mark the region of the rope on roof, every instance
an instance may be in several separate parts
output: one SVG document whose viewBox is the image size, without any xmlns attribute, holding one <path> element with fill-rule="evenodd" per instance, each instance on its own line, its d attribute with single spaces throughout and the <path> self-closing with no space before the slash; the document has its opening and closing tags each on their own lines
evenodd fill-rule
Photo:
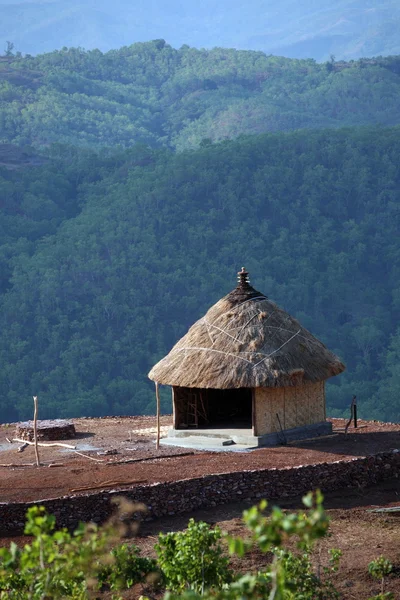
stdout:
<svg viewBox="0 0 400 600">
<path fill-rule="evenodd" d="M 237 338 L 233 336 L 223 329 L 211 323 L 204 318 L 203 319 L 203 320 L 207 326 L 213 327 L 225 334 L 229 337 L 233 339 L 235 341 L 239 343 L 243 343 L 242 341 Z"/>
<path fill-rule="evenodd" d="M 253 366 L 254 369 L 256 367 L 266 360 L 266 358 L 268 358 L 277 352 L 282 348 L 300 333 L 301 329 L 299 329 L 294 335 L 285 342 L 278 348 L 272 352 L 266 357 L 264 358 Z"/>
</svg>

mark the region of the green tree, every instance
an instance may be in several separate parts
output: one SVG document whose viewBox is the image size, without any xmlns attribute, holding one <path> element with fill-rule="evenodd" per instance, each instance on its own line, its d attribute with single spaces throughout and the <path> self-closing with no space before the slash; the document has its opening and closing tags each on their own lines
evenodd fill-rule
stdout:
<svg viewBox="0 0 400 600">
<path fill-rule="evenodd" d="M 13 56 L 14 45 L 15 44 L 7 40 L 5 50 L 5 55 L 6 57 L 10 57 Z"/>
</svg>

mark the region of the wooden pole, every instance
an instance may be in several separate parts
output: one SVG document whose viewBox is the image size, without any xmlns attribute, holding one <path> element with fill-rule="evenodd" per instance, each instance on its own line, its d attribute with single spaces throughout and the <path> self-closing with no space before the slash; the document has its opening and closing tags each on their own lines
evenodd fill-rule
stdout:
<svg viewBox="0 0 400 600">
<path fill-rule="evenodd" d="M 159 449 L 160 439 L 160 403 L 159 390 L 159 386 L 158 382 L 155 382 L 156 395 L 157 407 L 157 434 L 156 447 L 157 451 Z"/>
<path fill-rule="evenodd" d="M 357 416 L 357 404 L 356 397 L 354 394 L 353 398 L 354 412 L 354 426 L 356 429 L 358 425 Z"/>
<path fill-rule="evenodd" d="M 357 426 L 357 414 L 355 413 L 356 407 L 356 396 L 354 395 L 351 402 L 350 411 L 351 411 L 350 418 L 345 427 L 345 432 L 347 435 L 347 431 L 350 425 L 354 418 L 355 429 Z"/>
<path fill-rule="evenodd" d="M 34 441 L 35 447 L 36 463 L 37 467 L 40 467 L 40 462 L 38 446 L 37 429 L 38 404 L 38 397 L 34 395 L 33 399 L 34 403 Z"/>
</svg>

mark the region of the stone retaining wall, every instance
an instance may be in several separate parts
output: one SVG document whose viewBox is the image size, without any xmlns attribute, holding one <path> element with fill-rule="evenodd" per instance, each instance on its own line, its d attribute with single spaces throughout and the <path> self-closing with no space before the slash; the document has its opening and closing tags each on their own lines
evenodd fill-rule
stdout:
<svg viewBox="0 0 400 600">
<path fill-rule="evenodd" d="M 106 520 L 112 513 L 115 507 L 112 501 L 115 496 L 123 496 L 132 501 L 144 503 L 148 508 L 147 518 L 151 518 L 188 512 L 205 507 L 211 507 L 243 499 L 256 501 L 262 498 L 275 500 L 305 493 L 318 487 L 324 492 L 353 487 L 360 489 L 392 477 L 398 477 L 400 466 L 400 453 L 398 449 L 372 456 L 328 463 L 324 463 L 280 469 L 266 469 L 211 475 L 198 478 L 148 485 L 139 485 L 131 489 L 106 491 L 27 503 L 0 503 L 0 535 L 22 533 L 27 509 L 34 504 L 44 505 L 48 511 L 56 516 L 58 526 L 75 527 L 79 521 L 93 521 L 100 523 Z"/>
</svg>

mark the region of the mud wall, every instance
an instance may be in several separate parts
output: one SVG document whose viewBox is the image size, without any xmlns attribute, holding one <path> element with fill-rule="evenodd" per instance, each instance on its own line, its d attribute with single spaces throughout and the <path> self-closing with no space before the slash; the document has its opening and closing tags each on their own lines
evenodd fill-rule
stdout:
<svg viewBox="0 0 400 600">
<path fill-rule="evenodd" d="M 211 475 L 193 479 L 139 486 L 125 490 L 114 490 L 77 496 L 71 496 L 37 502 L 56 516 L 58 526 L 74 527 L 81 521 L 103 522 L 111 515 L 115 507 L 112 501 L 115 496 L 123 496 L 132 501 L 144 503 L 148 510 L 146 518 L 152 518 L 189 512 L 199 508 L 210 507 L 245 499 L 255 502 L 262 498 L 277 500 L 281 498 L 299 495 L 318 487 L 324 492 L 353 487 L 360 489 L 388 478 L 397 477 L 400 471 L 400 450 L 393 451 L 362 458 L 280 469 L 267 469 Z M 27 509 L 35 503 L 0 503 L 0 535 L 22 532 Z"/>
</svg>

